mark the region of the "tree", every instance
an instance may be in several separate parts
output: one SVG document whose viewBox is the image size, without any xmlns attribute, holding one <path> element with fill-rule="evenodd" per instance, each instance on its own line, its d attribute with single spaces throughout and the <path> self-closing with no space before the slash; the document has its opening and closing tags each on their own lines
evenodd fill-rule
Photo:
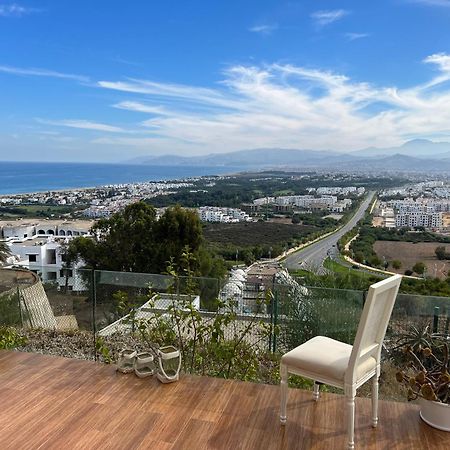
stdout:
<svg viewBox="0 0 450 450">
<path fill-rule="evenodd" d="M 9 247 L 6 242 L 4 242 L 0 241 L 0 263 L 4 263 L 10 255 L 11 253 Z"/>
<path fill-rule="evenodd" d="M 172 258 L 174 263 L 178 268 L 183 269 L 182 254 L 187 245 L 188 249 L 196 258 L 199 263 L 198 253 L 203 241 L 203 235 L 202 226 L 199 217 L 194 211 L 182 208 L 178 205 L 167 209 L 154 226 L 155 236 L 156 263 L 158 267 L 166 267 L 169 260 Z"/>
<path fill-rule="evenodd" d="M 426 267 L 424 263 L 419 261 L 420 262 L 416 262 L 416 263 L 412 268 L 413 272 L 414 272 L 420 275 L 423 275 L 425 271 Z"/>
<path fill-rule="evenodd" d="M 396 270 L 400 269 L 402 265 L 401 261 L 399 260 L 393 260 L 392 263 L 392 267 Z"/>
<path fill-rule="evenodd" d="M 157 221 L 155 209 L 143 202 L 138 202 L 128 206 L 122 211 L 115 214 L 107 219 L 101 219 L 93 226 L 92 231 L 94 238 L 79 237 L 71 241 L 65 251 L 66 264 L 70 265 L 79 260 L 83 260 L 89 268 L 106 270 L 151 273 L 164 273 L 170 261 L 181 273 L 184 269 L 183 253 L 187 250 L 194 256 L 193 271 L 195 275 L 222 277 L 226 271 L 223 262 L 204 247 L 201 222 L 196 213 L 178 206 L 167 208 L 161 218 Z"/>
<path fill-rule="evenodd" d="M 447 259 L 447 255 L 448 256 L 446 252 L 445 246 L 439 246 L 435 249 L 435 253 L 437 257 L 439 260 L 443 260 Z"/>
<path fill-rule="evenodd" d="M 369 264 L 374 267 L 376 267 L 381 266 L 382 262 L 380 258 L 378 256 L 374 255 L 368 258 L 368 260 Z"/>
</svg>

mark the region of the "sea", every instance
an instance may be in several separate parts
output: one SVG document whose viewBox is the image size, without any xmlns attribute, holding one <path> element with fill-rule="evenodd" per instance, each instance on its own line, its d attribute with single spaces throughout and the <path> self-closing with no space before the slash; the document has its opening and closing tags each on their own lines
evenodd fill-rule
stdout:
<svg viewBox="0 0 450 450">
<path fill-rule="evenodd" d="M 92 187 L 115 184 L 136 183 L 149 181 L 170 180 L 177 180 L 192 177 L 229 174 L 238 172 L 243 169 L 236 167 L 169 166 L 134 165 L 94 163 L 55 163 L 33 162 L 0 162 L 0 195 L 39 192 L 54 190 L 62 190 Z"/>
</svg>

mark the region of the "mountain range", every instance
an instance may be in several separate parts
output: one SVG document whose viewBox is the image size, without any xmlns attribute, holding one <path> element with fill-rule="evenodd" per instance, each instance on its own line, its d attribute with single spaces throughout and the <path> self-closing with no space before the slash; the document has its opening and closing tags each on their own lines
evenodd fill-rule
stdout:
<svg viewBox="0 0 450 450">
<path fill-rule="evenodd" d="M 405 143 L 398 147 L 382 148 L 371 147 L 351 152 L 321 151 L 302 149 L 262 148 L 199 156 L 164 155 L 160 156 L 145 156 L 126 161 L 127 164 L 145 164 L 155 166 L 196 166 L 225 167 L 245 169 L 285 168 L 294 169 L 333 169 L 404 171 L 450 171 L 450 142 L 434 142 L 423 139 L 416 139 Z"/>
</svg>

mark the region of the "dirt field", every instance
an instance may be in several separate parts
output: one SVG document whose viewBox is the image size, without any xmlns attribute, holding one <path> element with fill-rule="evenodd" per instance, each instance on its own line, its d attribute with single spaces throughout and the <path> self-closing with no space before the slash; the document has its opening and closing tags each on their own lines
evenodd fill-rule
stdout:
<svg viewBox="0 0 450 450">
<path fill-rule="evenodd" d="M 295 224 L 274 223 L 266 222 L 241 222 L 239 223 L 208 223 L 204 228 L 204 235 L 206 240 L 213 243 L 237 245 L 237 246 L 262 245 L 274 245 L 279 244 L 283 245 L 288 241 L 292 239 L 299 239 L 319 229 L 312 226 L 306 226 Z"/>
<path fill-rule="evenodd" d="M 437 242 L 421 243 L 400 242 L 386 241 L 377 241 L 374 245 L 374 249 L 378 256 L 382 259 L 383 257 L 390 263 L 394 260 L 399 260 L 402 264 L 401 268 L 397 271 L 391 267 L 391 263 L 388 270 L 403 274 L 406 269 L 412 270 L 412 266 L 418 261 L 422 261 L 427 266 L 427 276 L 431 277 L 446 278 L 450 269 L 450 261 L 442 261 L 438 260 L 435 254 L 436 247 L 445 245 Z M 450 253 L 450 245 L 447 244 L 446 249 Z"/>
</svg>

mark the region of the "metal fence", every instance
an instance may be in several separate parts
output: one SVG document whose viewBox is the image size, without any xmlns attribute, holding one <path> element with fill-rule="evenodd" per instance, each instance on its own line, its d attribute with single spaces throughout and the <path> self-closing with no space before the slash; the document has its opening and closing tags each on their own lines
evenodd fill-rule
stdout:
<svg viewBox="0 0 450 450">
<path fill-rule="evenodd" d="M 245 340 L 263 351 L 284 352 L 317 335 L 325 335 L 351 344 L 355 336 L 366 294 L 362 291 L 324 288 L 315 286 L 302 286 L 300 279 L 290 283 L 274 283 L 271 289 L 259 294 L 257 289 L 250 308 L 232 296 L 224 297 L 221 283 L 218 279 L 187 277 L 175 277 L 167 275 L 75 269 L 62 269 L 57 272 L 50 268 L 34 278 L 24 277 L 24 271 L 18 269 L 8 273 L 8 283 L 4 282 L 0 295 L 0 325 L 10 325 L 25 328 L 30 335 L 30 341 L 41 339 L 35 348 L 51 347 L 52 336 L 67 335 L 66 341 L 61 341 L 57 345 L 79 346 L 91 359 L 99 356 L 99 337 L 111 339 L 118 334 L 117 346 L 126 344 L 123 335 L 135 331 L 133 321 L 169 317 L 171 306 L 192 304 L 205 327 L 211 325 L 219 313 L 224 315 L 224 310 L 216 311 L 219 306 L 218 299 L 236 303 L 236 308 L 229 315 L 229 319 L 221 323 L 224 338 L 232 340 L 246 331 Z M 406 332 L 411 325 L 419 326 L 428 322 L 433 331 L 449 335 L 450 326 L 450 298 L 440 297 L 398 294 L 387 335 Z M 186 332 L 189 336 L 189 323 L 185 323 Z M 69 337 L 75 339 L 75 343 L 68 343 Z M 66 356 L 71 356 L 72 349 Z"/>
</svg>

